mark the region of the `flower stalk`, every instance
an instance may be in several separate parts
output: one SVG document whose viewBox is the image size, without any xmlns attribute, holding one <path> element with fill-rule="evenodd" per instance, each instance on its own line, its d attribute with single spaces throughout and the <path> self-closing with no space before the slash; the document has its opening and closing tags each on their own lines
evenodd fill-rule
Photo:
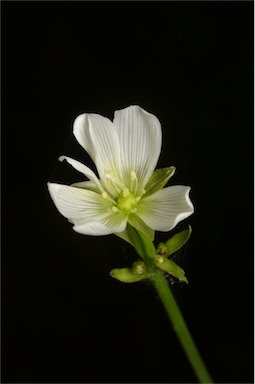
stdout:
<svg viewBox="0 0 255 384">
<path fill-rule="evenodd" d="M 153 277 L 153 282 L 154 286 L 165 309 L 180 342 L 191 365 L 197 377 L 201 383 L 214 383 L 197 348 L 183 317 L 174 297 L 169 285 L 164 275 L 159 271 L 155 271 Z"/>
<path fill-rule="evenodd" d="M 178 338 L 193 369 L 200 383 L 214 383 L 198 350 L 186 324 L 184 319 L 164 274 L 160 269 L 156 268 L 153 259 L 155 256 L 156 251 L 153 242 L 149 240 L 146 236 L 130 226 L 128 226 L 127 230 L 135 248 L 140 257 L 142 258 L 147 270 L 147 275 L 154 286 L 172 324 Z M 173 236 L 178 238 L 179 234 Z"/>
</svg>

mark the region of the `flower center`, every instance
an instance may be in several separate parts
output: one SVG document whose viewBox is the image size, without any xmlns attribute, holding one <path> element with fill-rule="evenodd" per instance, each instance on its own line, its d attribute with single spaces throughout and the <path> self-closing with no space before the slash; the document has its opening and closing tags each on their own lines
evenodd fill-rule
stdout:
<svg viewBox="0 0 255 384">
<path fill-rule="evenodd" d="M 130 193 L 128 189 L 125 189 L 122 193 L 121 197 L 119 197 L 117 201 L 117 205 L 118 209 L 122 211 L 123 213 L 129 215 L 127 214 L 133 213 L 137 211 L 136 204 L 137 206 L 137 200 L 132 193 Z"/>
</svg>

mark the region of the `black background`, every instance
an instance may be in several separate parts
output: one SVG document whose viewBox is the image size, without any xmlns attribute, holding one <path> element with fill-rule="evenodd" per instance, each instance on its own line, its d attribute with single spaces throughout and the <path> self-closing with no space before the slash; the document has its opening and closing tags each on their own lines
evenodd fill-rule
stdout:
<svg viewBox="0 0 255 384">
<path fill-rule="evenodd" d="M 183 263 L 190 284 L 184 287 L 173 288 L 188 324 L 215 382 L 253 382 L 253 2 L 96 2 L 2 2 L 2 333 L 2 382 L 197 382 L 154 290 L 146 284 L 125 285 L 111 279 L 108 274 L 112 268 L 131 265 L 136 256 L 130 246 L 115 236 L 93 238 L 77 234 L 55 208 L 47 192 L 46 181 L 75 182 L 82 176 L 65 164 L 58 164 L 57 158 L 62 154 L 75 156 L 88 165 L 92 164 L 72 137 L 72 124 L 76 116 L 83 112 L 96 112 L 112 118 L 114 110 L 136 103 L 161 120 L 164 140 L 159 167 L 175 165 L 178 169 L 171 183 L 191 185 L 195 214 L 175 229 L 179 230 L 191 224 L 194 231 L 184 254 Z M 167 239 L 169 234 L 157 234 L 157 240 Z"/>
</svg>

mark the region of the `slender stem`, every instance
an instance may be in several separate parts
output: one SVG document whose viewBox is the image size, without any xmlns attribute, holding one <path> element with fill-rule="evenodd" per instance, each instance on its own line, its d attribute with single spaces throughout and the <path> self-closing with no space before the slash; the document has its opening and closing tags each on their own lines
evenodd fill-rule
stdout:
<svg viewBox="0 0 255 384">
<path fill-rule="evenodd" d="M 160 271 L 156 271 L 154 274 L 153 282 L 156 289 L 170 319 L 172 323 L 174 329 L 183 347 L 187 357 L 201 383 L 214 383 L 203 361 L 188 329 L 181 312 L 177 304 L 167 281 L 164 275 Z"/>
<path fill-rule="evenodd" d="M 195 344 L 173 295 L 168 283 L 165 277 L 159 269 L 154 266 L 153 259 L 156 252 L 153 242 L 149 238 L 139 231 L 129 225 L 128 224 L 127 230 L 131 240 L 136 250 L 145 263 L 147 269 L 151 275 L 151 280 L 154 285 L 165 308 L 169 318 L 191 365 L 197 377 L 201 383 L 214 383 L 209 373 Z"/>
</svg>

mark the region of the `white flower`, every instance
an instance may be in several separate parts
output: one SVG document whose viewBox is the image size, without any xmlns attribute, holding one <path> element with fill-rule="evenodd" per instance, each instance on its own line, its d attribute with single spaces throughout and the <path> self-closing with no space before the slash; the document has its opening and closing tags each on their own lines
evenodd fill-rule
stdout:
<svg viewBox="0 0 255 384">
<path fill-rule="evenodd" d="M 65 160 L 77 170 L 85 175 L 89 180 L 68 186 L 55 183 L 48 183 L 49 192 L 59 212 L 69 220 L 74 225 L 73 229 L 81 234 L 92 235 L 101 235 L 116 234 L 128 240 L 125 230 L 128 223 L 153 238 L 154 230 L 169 231 L 181 221 L 193 213 L 194 209 L 189 197 L 190 186 L 172 186 L 162 189 L 174 172 L 175 167 L 154 170 L 158 161 L 161 149 L 162 136 L 160 123 L 156 117 L 137 106 L 131 106 L 115 112 L 113 122 L 107 118 L 96 114 L 82 114 L 77 117 L 74 123 L 73 133 L 78 142 L 87 152 L 95 163 L 98 172 L 98 176 L 89 168 L 76 160 L 62 155 L 59 160 Z"/>
</svg>

